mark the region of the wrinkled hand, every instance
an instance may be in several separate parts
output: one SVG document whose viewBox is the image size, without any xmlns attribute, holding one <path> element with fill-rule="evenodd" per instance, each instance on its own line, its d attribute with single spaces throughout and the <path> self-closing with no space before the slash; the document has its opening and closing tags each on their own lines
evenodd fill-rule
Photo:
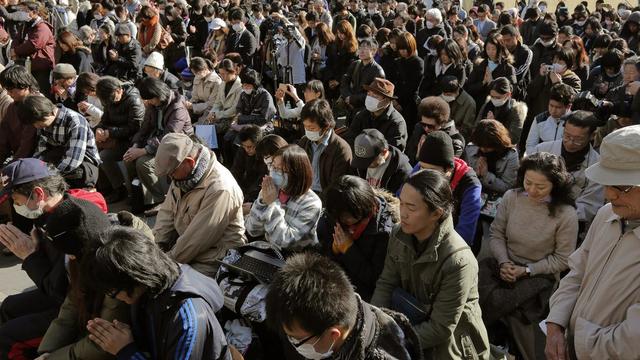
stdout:
<svg viewBox="0 0 640 360">
<path fill-rule="evenodd" d="M 130 147 L 127 151 L 123 156 L 123 160 L 127 162 L 135 161 L 138 158 L 146 154 L 146 150 L 143 148 Z"/>
<path fill-rule="evenodd" d="M 353 240 L 351 236 L 348 232 L 344 231 L 340 224 L 336 224 L 334 228 L 333 241 L 332 248 L 334 253 L 339 254 L 345 254 L 351 246 L 353 244 Z"/>
<path fill-rule="evenodd" d="M 284 102 L 285 91 L 279 88 L 278 88 L 275 93 L 275 95 L 274 95 L 277 102 L 280 103 Z"/>
<path fill-rule="evenodd" d="M 192 110 L 193 108 L 193 103 L 190 101 L 184 101 L 184 103 L 185 107 L 189 110 Z"/>
<path fill-rule="evenodd" d="M 116 60 L 118 56 L 118 52 L 115 50 L 109 50 L 108 54 L 110 59 L 112 60 Z"/>
<path fill-rule="evenodd" d="M 492 82 L 493 80 L 491 72 L 488 66 L 485 69 L 484 77 L 483 80 L 483 84 L 488 84 Z"/>
<path fill-rule="evenodd" d="M 635 96 L 640 88 L 640 81 L 635 81 L 633 82 L 632 82 L 627 85 L 627 89 L 629 93 L 630 94 Z"/>
<path fill-rule="evenodd" d="M 260 196 L 263 203 L 267 205 L 271 204 L 277 199 L 278 193 L 277 189 L 270 176 L 265 176 L 262 181 L 262 187 L 260 192 Z"/>
<path fill-rule="evenodd" d="M 89 103 L 85 101 L 82 101 L 78 103 L 78 109 L 82 114 L 86 113 L 90 105 Z"/>
<path fill-rule="evenodd" d="M 89 320 L 87 324 L 87 329 L 90 333 L 89 338 L 99 346 L 106 352 L 115 355 L 123 348 L 134 341 L 130 327 L 126 324 L 122 323 L 115 319 L 113 323 L 100 318 L 96 318 L 93 320 Z"/>
<path fill-rule="evenodd" d="M 36 251 L 38 247 L 38 238 L 34 228 L 29 236 L 10 223 L 0 225 L 0 242 L 15 255 L 22 260 L 26 259 L 30 255 Z"/>
<path fill-rule="evenodd" d="M 546 358 L 549 360 L 568 360 L 569 358 L 565 336 L 564 332 L 564 328 L 557 324 L 549 322 L 547 322 L 547 333 L 545 351 Z"/>
<path fill-rule="evenodd" d="M 217 120 L 215 114 L 216 113 L 210 113 L 207 117 L 206 121 L 210 124 L 212 124 L 216 122 Z"/>
<path fill-rule="evenodd" d="M 294 100 L 295 100 L 299 99 L 296 88 L 292 85 L 288 84 L 286 89 L 287 89 L 286 91 L 290 96 L 294 98 Z"/>
</svg>

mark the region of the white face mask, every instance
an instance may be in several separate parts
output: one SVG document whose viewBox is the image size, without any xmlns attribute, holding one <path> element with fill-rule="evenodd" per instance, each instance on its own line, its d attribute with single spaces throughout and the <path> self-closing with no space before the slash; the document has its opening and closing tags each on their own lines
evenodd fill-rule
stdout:
<svg viewBox="0 0 640 360">
<path fill-rule="evenodd" d="M 244 88 L 242 89 L 245 94 L 250 95 L 252 94 L 253 90 L 254 89 L 246 89 Z"/>
<path fill-rule="evenodd" d="M 584 26 L 584 25 L 586 22 L 586 20 L 581 20 L 583 21 L 575 21 L 575 24 L 579 26 Z"/>
<path fill-rule="evenodd" d="M 327 352 L 323 353 L 318 353 L 314 347 L 320 339 L 319 337 L 314 344 L 306 343 L 294 348 L 302 356 L 307 359 L 318 360 L 329 358 L 333 353 L 332 347 L 335 345 L 335 339 L 332 343 Z M 287 335 L 289 342 L 293 345 L 296 341 Z"/>
<path fill-rule="evenodd" d="M 454 96 L 441 95 L 441 98 L 448 103 L 455 101 L 456 97 Z"/>
<path fill-rule="evenodd" d="M 244 28 L 244 25 L 241 23 L 237 23 L 232 25 L 232 29 L 236 32 L 242 32 Z"/>
<path fill-rule="evenodd" d="M 305 129 L 305 134 L 307 138 L 311 141 L 315 142 L 320 140 L 322 136 L 320 131 L 310 131 Z"/>
<path fill-rule="evenodd" d="M 554 72 L 559 73 L 565 72 L 566 66 L 558 63 L 554 63 L 553 65 L 554 69 Z"/>
<path fill-rule="evenodd" d="M 14 16 L 13 16 L 16 21 L 27 22 L 25 21 L 30 21 L 31 19 L 30 15 L 25 11 L 18 11 L 14 13 Z"/>
<path fill-rule="evenodd" d="M 36 219 L 40 217 L 44 212 L 44 211 L 43 207 L 39 204 L 37 209 L 33 210 L 27 207 L 27 204 L 30 200 L 33 193 L 31 192 L 26 202 L 22 205 L 18 205 L 14 203 L 14 208 L 16 212 L 17 213 L 22 216 L 29 219 Z"/>
<path fill-rule="evenodd" d="M 545 13 L 547 8 L 545 7 L 547 6 L 542 5 L 540 6 L 539 7 L 540 12 Z"/>
<path fill-rule="evenodd" d="M 491 101 L 495 108 L 496 107 L 500 107 L 504 105 L 508 100 L 508 96 L 507 98 L 501 99 L 499 99 L 491 98 Z"/>
<path fill-rule="evenodd" d="M 367 96 L 365 100 L 365 107 L 368 111 L 373 112 L 380 110 L 380 101 L 377 99 L 371 96 L 367 95 Z"/>
<path fill-rule="evenodd" d="M 433 22 L 429 21 L 427 21 L 426 24 L 427 29 L 431 29 L 436 25 Z"/>
<path fill-rule="evenodd" d="M 555 42 L 554 39 L 550 39 L 552 40 L 544 41 L 540 40 L 540 43 L 545 47 L 551 47 L 554 43 Z"/>
</svg>

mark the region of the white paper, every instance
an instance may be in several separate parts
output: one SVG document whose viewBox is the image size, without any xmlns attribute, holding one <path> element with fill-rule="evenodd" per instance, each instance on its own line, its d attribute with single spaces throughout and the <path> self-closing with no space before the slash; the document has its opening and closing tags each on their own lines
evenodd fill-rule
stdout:
<svg viewBox="0 0 640 360">
<path fill-rule="evenodd" d="M 218 147 L 217 135 L 216 132 L 215 125 L 195 125 L 195 132 L 197 136 L 204 140 L 205 144 L 211 149 L 217 149 Z"/>
<path fill-rule="evenodd" d="M 541 330 L 544 334 L 546 337 L 547 333 L 547 331 L 546 318 L 539 323 L 539 326 Z"/>
</svg>

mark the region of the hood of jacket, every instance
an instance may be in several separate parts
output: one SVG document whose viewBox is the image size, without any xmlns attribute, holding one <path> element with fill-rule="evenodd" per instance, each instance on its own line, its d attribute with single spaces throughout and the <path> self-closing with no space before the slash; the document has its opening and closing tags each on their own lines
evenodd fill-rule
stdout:
<svg viewBox="0 0 640 360">
<path fill-rule="evenodd" d="M 221 290 L 214 280 L 198 272 L 188 265 L 180 264 L 180 275 L 170 290 L 171 294 L 180 293 L 178 294 L 189 295 L 186 297 L 199 297 L 206 301 L 210 305 L 214 312 L 216 312 L 221 309 L 224 304 L 224 298 Z"/>
</svg>

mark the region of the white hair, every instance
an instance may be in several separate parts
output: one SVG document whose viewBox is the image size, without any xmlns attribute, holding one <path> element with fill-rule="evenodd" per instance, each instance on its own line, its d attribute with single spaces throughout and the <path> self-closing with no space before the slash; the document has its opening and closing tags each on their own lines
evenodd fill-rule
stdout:
<svg viewBox="0 0 640 360">
<path fill-rule="evenodd" d="M 430 16 L 431 16 L 437 20 L 439 25 L 443 20 L 441 10 L 434 8 L 430 8 L 432 9 L 427 10 L 425 16 L 425 17 Z"/>
</svg>

